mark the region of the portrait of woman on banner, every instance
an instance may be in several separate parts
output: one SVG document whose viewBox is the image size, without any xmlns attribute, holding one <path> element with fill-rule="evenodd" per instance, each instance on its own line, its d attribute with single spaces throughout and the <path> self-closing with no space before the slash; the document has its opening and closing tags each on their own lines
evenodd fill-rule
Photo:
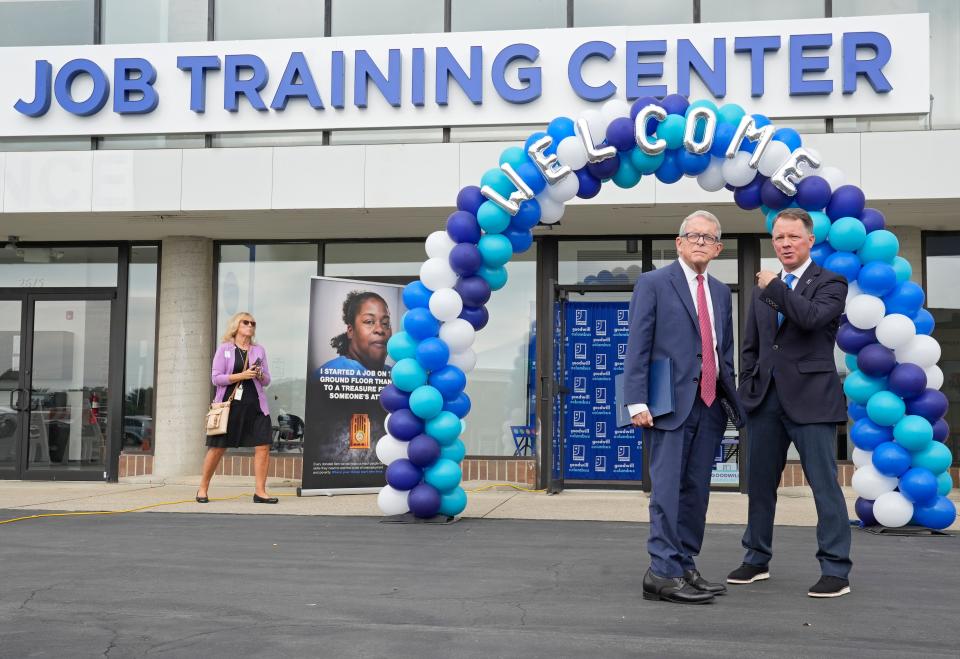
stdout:
<svg viewBox="0 0 960 659">
<path fill-rule="evenodd" d="M 391 317 L 387 302 L 377 293 L 370 291 L 354 291 L 348 294 L 342 305 L 342 319 L 346 330 L 330 339 L 330 346 L 336 351 L 338 356 L 322 364 L 314 373 L 314 377 L 319 377 L 325 370 L 332 369 L 360 373 L 368 371 L 380 371 L 389 370 L 385 363 L 387 356 L 387 343 L 392 335 Z"/>
</svg>

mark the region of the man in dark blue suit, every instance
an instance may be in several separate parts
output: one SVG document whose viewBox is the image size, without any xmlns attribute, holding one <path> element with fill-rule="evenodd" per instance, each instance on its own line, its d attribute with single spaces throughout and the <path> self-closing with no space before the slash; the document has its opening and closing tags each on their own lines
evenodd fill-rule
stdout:
<svg viewBox="0 0 960 659">
<path fill-rule="evenodd" d="M 815 240 L 812 219 L 803 209 L 791 208 L 780 212 L 774 220 L 772 241 L 783 272 L 760 271 L 749 311 L 742 341 L 740 397 L 748 414 L 748 526 L 742 540 L 746 553 L 743 564 L 728 576 L 728 584 L 745 584 L 768 579 L 777 491 L 791 441 L 796 446 L 807 481 L 812 489 L 818 514 L 817 535 L 821 579 L 807 591 L 810 597 L 838 597 L 850 592 L 849 583 L 851 534 L 845 500 L 837 480 L 836 455 L 837 425 L 847 420 L 842 387 L 834 362 L 834 349 L 840 317 L 843 313 L 848 286 L 844 278 L 813 263 L 809 255 Z"/>
<path fill-rule="evenodd" d="M 720 222 L 707 211 L 696 211 L 682 222 L 676 242 L 679 260 L 662 269 L 642 274 L 637 281 L 630 306 L 630 330 L 625 367 L 624 397 L 634 424 L 645 429 L 643 441 L 651 479 L 649 553 L 652 561 L 643 581 L 643 598 L 690 604 L 708 603 L 727 590 L 724 585 L 710 582 L 701 576 L 694 561 L 702 546 L 712 467 L 725 429 L 728 409 L 734 418 L 742 416 L 735 389 L 731 293 L 727 285 L 707 274 L 707 266 L 722 251 Z M 661 368 L 668 361 L 667 382 L 651 383 L 651 364 Z M 673 394 L 672 410 L 655 406 L 663 402 L 652 400 L 665 388 Z"/>
</svg>

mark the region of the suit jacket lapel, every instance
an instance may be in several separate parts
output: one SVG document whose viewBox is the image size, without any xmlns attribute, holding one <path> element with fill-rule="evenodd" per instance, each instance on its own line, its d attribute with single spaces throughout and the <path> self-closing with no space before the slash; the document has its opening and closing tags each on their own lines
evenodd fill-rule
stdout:
<svg viewBox="0 0 960 659">
<path fill-rule="evenodd" d="M 688 283 L 685 278 L 683 268 L 676 260 L 671 266 L 671 280 L 673 285 L 677 291 L 679 298 L 686 308 L 699 334 L 699 322 L 694 304 L 689 287 Z"/>
<path fill-rule="evenodd" d="M 716 339 L 719 353 L 719 347 L 723 345 L 723 324 L 722 319 L 726 317 L 726 309 L 721 307 L 722 301 L 726 299 L 723 294 L 723 287 L 727 286 L 712 276 L 708 276 L 708 280 L 711 293 L 711 298 L 714 314 L 714 336 Z"/>
<path fill-rule="evenodd" d="M 815 263 L 811 263 L 805 272 L 802 279 L 798 280 L 794 290 L 795 293 L 802 294 L 810 286 L 821 273 L 822 269 Z"/>
</svg>

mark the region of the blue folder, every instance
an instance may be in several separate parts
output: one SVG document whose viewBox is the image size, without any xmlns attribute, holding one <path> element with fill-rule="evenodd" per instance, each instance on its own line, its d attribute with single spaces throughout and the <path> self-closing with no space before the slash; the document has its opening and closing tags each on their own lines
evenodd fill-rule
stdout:
<svg viewBox="0 0 960 659">
<path fill-rule="evenodd" d="M 675 409 L 672 360 L 668 358 L 661 358 L 651 362 L 649 371 L 648 394 L 650 399 L 647 404 L 651 414 L 654 418 L 672 413 Z M 624 374 L 620 374 L 615 377 L 615 399 L 617 411 L 617 427 L 621 427 L 631 424 L 631 420 L 624 397 Z"/>
</svg>

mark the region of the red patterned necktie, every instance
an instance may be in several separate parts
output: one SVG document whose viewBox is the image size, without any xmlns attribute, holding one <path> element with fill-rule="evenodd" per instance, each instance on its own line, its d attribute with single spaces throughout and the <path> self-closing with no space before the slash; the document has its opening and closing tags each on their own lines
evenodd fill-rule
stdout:
<svg viewBox="0 0 960 659">
<path fill-rule="evenodd" d="M 716 397 L 716 383 L 717 375 L 712 328 L 704 285 L 704 275 L 697 275 L 698 286 L 697 291 L 697 307 L 702 347 L 701 345 L 702 363 L 700 385 L 700 394 L 703 401 L 707 406 L 711 406 Z"/>
</svg>

